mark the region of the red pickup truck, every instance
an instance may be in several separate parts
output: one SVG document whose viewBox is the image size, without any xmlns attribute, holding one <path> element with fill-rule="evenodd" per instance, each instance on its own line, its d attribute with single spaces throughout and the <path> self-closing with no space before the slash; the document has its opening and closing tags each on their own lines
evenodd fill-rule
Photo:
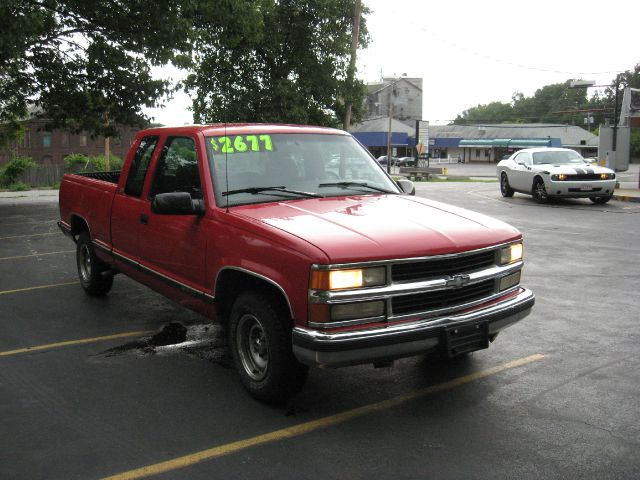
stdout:
<svg viewBox="0 0 640 480">
<path fill-rule="evenodd" d="M 381 365 L 406 356 L 434 353 L 453 356 L 488 347 L 501 330 L 528 315 L 534 303 L 534 293 L 520 286 L 523 252 L 522 236 L 516 229 L 500 221 L 465 210 L 415 196 L 411 181 L 394 181 L 354 137 L 340 130 L 306 126 L 230 124 L 147 129 L 137 135 L 121 172 L 64 175 L 60 190 L 60 229 L 76 243 L 79 280 L 87 295 L 107 295 L 116 273 L 125 274 L 176 301 L 227 325 L 229 349 L 244 385 L 253 396 L 263 401 L 280 401 L 296 393 L 304 384 L 309 366 L 335 367 L 367 363 Z"/>
</svg>

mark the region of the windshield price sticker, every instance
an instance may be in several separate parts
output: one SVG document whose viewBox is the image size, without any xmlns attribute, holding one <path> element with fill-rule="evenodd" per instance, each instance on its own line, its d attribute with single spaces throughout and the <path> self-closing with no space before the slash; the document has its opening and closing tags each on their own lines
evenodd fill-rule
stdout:
<svg viewBox="0 0 640 480">
<path fill-rule="evenodd" d="M 230 136 L 214 137 L 210 138 L 210 143 L 212 148 L 215 153 L 233 154 L 236 153 L 268 151 L 273 151 L 274 149 L 272 140 L 270 135 L 239 135 L 235 136 Z"/>
</svg>

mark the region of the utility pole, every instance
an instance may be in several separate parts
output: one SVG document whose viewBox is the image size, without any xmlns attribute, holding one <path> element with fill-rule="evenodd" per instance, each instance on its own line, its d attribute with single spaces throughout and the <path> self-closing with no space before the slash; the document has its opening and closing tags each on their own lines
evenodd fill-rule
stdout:
<svg viewBox="0 0 640 480">
<path fill-rule="evenodd" d="M 389 101 L 388 99 L 389 107 L 389 113 L 388 131 L 387 154 L 387 171 L 390 175 L 391 171 L 392 151 L 392 128 L 393 106 L 393 90 L 395 86 L 395 81 L 389 85 Z"/>
<path fill-rule="evenodd" d="M 617 140 L 618 118 L 618 101 L 620 78 L 620 74 L 617 74 L 615 84 L 615 97 L 614 114 L 613 129 L 612 150 L 616 153 L 617 145 Z"/>
<path fill-rule="evenodd" d="M 105 169 L 107 172 L 110 171 L 110 137 L 106 136 L 105 137 Z M 109 126 L 109 122 L 108 113 L 105 113 L 105 126 L 107 127 Z"/>
<path fill-rule="evenodd" d="M 352 107 L 351 91 L 353 90 L 353 85 L 355 74 L 356 59 L 359 36 L 361 11 L 361 0 L 356 0 L 355 5 L 352 32 L 351 57 L 348 73 L 347 82 L 348 94 L 347 94 L 345 114 L 343 128 L 346 132 L 350 130 Z"/>
</svg>

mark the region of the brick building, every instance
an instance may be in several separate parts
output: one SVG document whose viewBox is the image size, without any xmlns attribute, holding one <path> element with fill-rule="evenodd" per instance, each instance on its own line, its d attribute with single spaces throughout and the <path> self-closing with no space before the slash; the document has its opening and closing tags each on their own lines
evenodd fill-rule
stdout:
<svg viewBox="0 0 640 480">
<path fill-rule="evenodd" d="M 0 151 L 0 165 L 7 163 L 14 153 L 18 155 L 31 157 L 37 164 L 44 165 L 62 164 L 65 157 L 70 154 L 75 153 L 93 156 L 104 154 L 105 150 L 105 144 L 104 137 L 91 138 L 87 133 L 74 134 L 61 130 L 45 131 L 46 120 L 33 118 L 24 122 L 26 130 L 23 140 Z M 136 134 L 139 129 L 134 127 L 119 127 L 120 137 L 112 138 L 110 144 L 111 154 L 124 158 Z"/>
</svg>

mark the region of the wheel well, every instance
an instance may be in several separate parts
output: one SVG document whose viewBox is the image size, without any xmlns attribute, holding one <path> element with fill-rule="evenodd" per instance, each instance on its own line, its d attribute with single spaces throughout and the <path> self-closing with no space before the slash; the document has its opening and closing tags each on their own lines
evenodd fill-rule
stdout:
<svg viewBox="0 0 640 480">
<path fill-rule="evenodd" d="M 87 222 L 81 217 L 77 215 L 71 215 L 71 233 L 74 237 L 78 235 L 85 230 L 90 231 Z"/>
<path fill-rule="evenodd" d="M 265 293 L 272 297 L 285 311 L 292 315 L 290 305 L 284 293 L 278 287 L 266 280 L 246 272 L 232 269 L 226 269 L 220 273 L 217 279 L 215 287 L 215 300 L 218 307 L 218 314 L 221 321 L 226 323 L 228 319 L 234 302 L 238 295 L 245 291 L 256 291 Z"/>
<path fill-rule="evenodd" d="M 542 182 L 544 185 L 544 180 L 540 175 L 536 175 L 533 180 L 532 185 L 532 190 L 538 182 Z"/>
</svg>

